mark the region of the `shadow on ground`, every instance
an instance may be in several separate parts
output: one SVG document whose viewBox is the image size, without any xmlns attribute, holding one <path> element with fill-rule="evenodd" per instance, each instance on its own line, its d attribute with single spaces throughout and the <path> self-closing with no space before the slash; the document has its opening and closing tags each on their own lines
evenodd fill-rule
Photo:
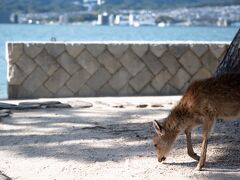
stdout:
<svg viewBox="0 0 240 180">
<path fill-rule="evenodd" d="M 154 135 L 151 122 L 129 122 L 130 120 L 149 116 L 153 116 L 154 111 L 148 111 L 144 109 L 140 110 L 129 110 L 127 111 L 115 110 L 115 112 L 107 112 L 103 110 L 97 110 L 91 111 L 82 109 L 80 113 L 73 109 L 68 109 L 61 112 L 53 110 L 47 113 L 57 115 L 55 116 L 49 116 L 43 111 L 36 110 L 31 112 L 32 115 L 27 116 L 21 114 L 2 120 L 1 123 L 10 127 L 8 130 L 4 129 L 0 129 L 0 146 L 2 150 L 8 150 L 15 151 L 17 154 L 28 157 L 52 157 L 64 160 L 82 160 L 90 162 L 102 161 L 107 161 L 111 160 L 116 161 L 133 156 L 153 156 L 153 148 L 148 140 Z M 34 129 L 38 131 L 29 134 L 29 132 L 34 130 Z M 138 144 L 141 140 L 143 143 Z"/>
<path fill-rule="evenodd" d="M 231 173 L 240 173 L 240 158 L 239 154 L 240 150 L 240 133 L 239 129 L 240 125 L 239 119 L 234 121 L 218 121 L 215 126 L 214 131 L 211 135 L 209 139 L 207 157 L 205 167 L 202 171 L 209 172 L 205 177 L 207 179 L 239 179 L 235 175 L 231 175 Z M 164 163 L 167 165 L 178 167 L 188 167 L 193 169 L 197 166 L 197 162 L 193 160 L 181 162 L 176 162 Z M 199 128 L 194 131 L 195 136 L 193 138 L 193 145 L 195 145 L 195 151 L 199 154 L 200 150 L 201 138 L 201 129 Z M 185 140 L 183 134 L 175 146 L 175 148 L 186 148 Z M 221 176 L 221 173 L 226 173 L 225 176 Z M 197 174 L 195 178 L 199 177 Z"/>
<path fill-rule="evenodd" d="M 4 174 L 0 171 L 0 180 L 13 180 L 11 178 Z"/>
<path fill-rule="evenodd" d="M 9 128 L 0 128 L 0 150 L 5 150 L 14 151 L 16 154 L 27 157 L 46 157 L 69 161 L 70 160 L 92 162 L 119 161 L 132 157 L 155 157 L 154 149 L 151 142 L 151 138 L 154 133 L 151 121 L 156 118 L 161 114 L 166 113 L 166 110 L 156 109 L 113 109 L 107 111 L 103 109 L 96 110 L 86 109 L 79 110 L 75 109 L 66 109 L 60 112 L 53 109 L 46 112 L 42 110 L 32 110 L 30 116 L 25 116 L 30 112 L 18 113 L 11 118 L 7 118 L 1 121 L 1 125 L 5 125 Z M 240 147 L 239 142 L 240 133 L 239 129 L 240 121 L 229 121 L 227 122 L 220 122 L 216 125 L 215 132 L 209 142 L 209 151 L 213 150 L 217 153 L 207 159 L 206 170 L 217 172 L 239 171 L 240 163 L 239 151 Z M 174 167 L 179 166 L 184 166 L 193 168 L 197 165 L 195 161 L 185 162 L 169 163 L 167 164 Z M 175 148 L 178 149 L 186 148 L 185 143 L 185 137 L 181 136 L 177 142 Z M 200 143 L 200 135 L 193 138 L 194 143 Z M 28 133 L 33 130 L 37 130 L 36 132 Z M 194 133 L 199 134 L 199 129 Z"/>
</svg>

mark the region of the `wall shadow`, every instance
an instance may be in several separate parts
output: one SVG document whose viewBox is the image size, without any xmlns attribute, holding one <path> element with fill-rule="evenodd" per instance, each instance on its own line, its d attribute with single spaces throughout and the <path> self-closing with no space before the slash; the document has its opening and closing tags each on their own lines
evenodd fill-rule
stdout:
<svg viewBox="0 0 240 180">
<path fill-rule="evenodd" d="M 19 155 L 27 157 L 43 157 L 60 159 L 66 161 L 72 160 L 79 161 L 84 161 L 88 163 L 111 161 L 120 161 L 132 157 L 155 157 L 155 151 L 151 141 L 154 131 L 151 121 L 159 116 L 159 114 L 168 112 L 165 110 L 157 109 L 112 109 L 112 111 L 106 111 L 103 109 L 94 110 L 84 109 L 78 110 L 74 109 L 65 109 L 61 111 L 55 109 L 49 110 L 32 110 L 30 116 L 14 116 L 9 118 L 3 119 L 0 123 L 7 126 L 12 127 L 8 130 L 0 128 L 0 149 L 14 151 Z M 216 125 L 214 133 L 210 138 L 209 143 L 209 149 L 213 148 L 216 153 L 207 159 L 205 171 L 218 172 L 238 172 L 240 166 L 239 145 L 240 130 L 239 132 L 240 122 L 236 121 L 232 121 L 224 122 L 220 121 Z M 177 167 L 185 166 L 193 169 L 196 165 L 196 161 L 192 161 L 173 163 L 165 163 L 170 166 Z M 186 148 L 185 136 L 181 135 L 177 141 L 175 148 Z M 198 128 L 194 133 L 193 141 L 196 144 L 201 142 L 200 133 Z M 52 133 L 40 133 L 36 132 L 28 133 L 28 127 L 31 131 L 32 129 L 49 131 Z M 51 116 L 48 114 L 56 114 L 59 116 Z"/>
<path fill-rule="evenodd" d="M 115 110 L 112 112 L 107 112 L 103 110 L 98 111 L 98 110 L 91 111 L 83 109 L 80 112 L 75 109 L 66 109 L 62 111 L 51 109 L 48 113 L 58 113 L 58 117 L 48 116 L 47 113 L 42 110 L 32 110 L 30 115 L 26 117 L 15 117 L 3 119 L 0 123 L 12 127 L 10 130 L 0 129 L 0 148 L 4 150 L 10 149 L 20 155 L 28 157 L 50 157 L 68 161 L 69 160 L 73 160 L 91 162 L 101 161 L 102 162 L 111 160 L 113 161 L 117 161 L 134 156 L 154 156 L 154 149 L 151 143 L 151 138 L 154 134 L 151 122 L 144 122 L 128 123 L 129 120 L 134 119 L 145 118 L 149 116 L 157 115 L 157 110 L 150 111 L 145 109 L 123 110 Z M 54 133 L 42 133 L 34 132 L 28 133 L 28 127 L 31 131 L 34 129 L 41 131 L 42 130 L 57 131 Z"/>
</svg>

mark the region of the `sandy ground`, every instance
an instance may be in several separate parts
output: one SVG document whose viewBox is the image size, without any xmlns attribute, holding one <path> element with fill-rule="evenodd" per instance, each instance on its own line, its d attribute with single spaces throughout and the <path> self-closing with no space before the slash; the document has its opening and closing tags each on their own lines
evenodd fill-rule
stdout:
<svg viewBox="0 0 240 180">
<path fill-rule="evenodd" d="M 184 135 L 180 135 L 175 144 L 172 150 L 164 163 L 159 163 L 156 158 L 154 148 L 151 141 L 154 131 L 152 125 L 152 120 L 164 118 L 180 97 L 137 97 L 125 98 L 86 98 L 56 99 L 62 102 L 71 104 L 74 107 L 70 109 L 46 109 L 36 110 L 14 111 L 11 117 L 2 119 L 0 123 L 0 172 L 13 179 L 19 180 L 42 179 L 46 180 L 61 179 L 67 180 L 78 179 L 95 179 L 113 180 L 128 179 L 201 179 L 240 179 L 240 121 L 218 122 L 212 135 L 209 141 L 206 166 L 203 171 L 199 172 L 194 170 L 197 163 L 186 154 L 186 143 Z M 199 153 L 201 140 L 200 133 L 200 129 L 196 129 L 193 134 L 194 150 Z M 88 108 L 78 108 L 83 101 L 92 103 L 94 107 Z M 135 107 L 141 104 L 149 105 L 144 108 Z M 0 179 L 8 179 L 2 175 Z M 156 104 L 161 107 L 151 107 Z M 13 103 L 17 103 L 17 101 L 9 101 Z M 119 108 L 120 104 L 125 107 Z"/>
</svg>

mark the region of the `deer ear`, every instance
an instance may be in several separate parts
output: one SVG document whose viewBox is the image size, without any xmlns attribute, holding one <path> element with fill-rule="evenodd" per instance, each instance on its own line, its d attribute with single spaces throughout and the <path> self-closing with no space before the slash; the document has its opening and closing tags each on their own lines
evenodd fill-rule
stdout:
<svg viewBox="0 0 240 180">
<path fill-rule="evenodd" d="M 153 122 L 153 126 L 157 134 L 162 136 L 163 135 L 165 134 L 165 131 L 163 127 L 158 121 L 154 120 Z"/>
</svg>

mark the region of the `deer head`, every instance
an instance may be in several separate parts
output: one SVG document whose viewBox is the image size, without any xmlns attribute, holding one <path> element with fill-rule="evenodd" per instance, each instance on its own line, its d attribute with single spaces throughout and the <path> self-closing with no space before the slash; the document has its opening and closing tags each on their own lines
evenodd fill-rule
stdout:
<svg viewBox="0 0 240 180">
<path fill-rule="evenodd" d="M 153 143 L 156 149 L 158 161 L 161 162 L 165 160 L 167 155 L 170 150 L 173 143 L 176 137 L 176 135 L 172 134 L 165 129 L 162 124 L 155 120 L 153 122 L 153 126 L 156 132 L 156 133 L 153 138 Z"/>
</svg>

